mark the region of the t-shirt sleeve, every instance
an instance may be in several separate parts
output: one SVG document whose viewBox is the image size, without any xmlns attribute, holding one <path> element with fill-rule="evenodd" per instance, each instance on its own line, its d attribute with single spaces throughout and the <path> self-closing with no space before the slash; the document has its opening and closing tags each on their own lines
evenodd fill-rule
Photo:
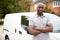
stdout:
<svg viewBox="0 0 60 40">
<path fill-rule="evenodd" d="M 29 25 L 33 25 L 33 21 L 30 17 L 29 21 Z"/>
<path fill-rule="evenodd" d="M 51 20 L 48 16 L 47 23 L 48 24 L 52 24 Z"/>
<path fill-rule="evenodd" d="M 51 25 L 53 28 L 53 32 L 54 30 L 53 23 L 51 19 L 49 18 L 48 17 L 47 25 Z"/>
</svg>

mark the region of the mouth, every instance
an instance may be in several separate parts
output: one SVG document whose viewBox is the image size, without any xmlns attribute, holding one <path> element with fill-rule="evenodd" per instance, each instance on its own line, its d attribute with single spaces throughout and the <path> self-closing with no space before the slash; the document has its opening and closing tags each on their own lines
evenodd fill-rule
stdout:
<svg viewBox="0 0 60 40">
<path fill-rule="evenodd" d="M 41 10 L 39 10 L 39 12 L 44 12 Z"/>
</svg>

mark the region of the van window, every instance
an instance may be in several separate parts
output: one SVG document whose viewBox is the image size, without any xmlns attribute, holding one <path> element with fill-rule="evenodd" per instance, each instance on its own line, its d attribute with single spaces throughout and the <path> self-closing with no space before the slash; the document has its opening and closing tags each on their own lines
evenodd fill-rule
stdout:
<svg viewBox="0 0 60 40">
<path fill-rule="evenodd" d="M 28 34 L 28 23 L 29 25 L 28 17 L 24 16 L 21 16 L 21 26 L 23 29 L 27 31 Z"/>
</svg>

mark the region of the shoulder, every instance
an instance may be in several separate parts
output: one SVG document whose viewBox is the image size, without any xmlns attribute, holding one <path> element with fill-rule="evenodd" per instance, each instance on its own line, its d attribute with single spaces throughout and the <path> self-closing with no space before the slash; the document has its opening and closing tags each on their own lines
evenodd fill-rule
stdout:
<svg viewBox="0 0 60 40">
<path fill-rule="evenodd" d="M 51 13 L 44 13 L 44 15 L 47 21 L 51 20 L 50 17 L 51 17 Z"/>
<path fill-rule="evenodd" d="M 33 16 L 28 19 L 32 21 L 36 20 L 36 15 L 33 15 Z"/>
<path fill-rule="evenodd" d="M 50 14 L 51 13 L 43 13 L 46 18 L 49 18 Z"/>
</svg>

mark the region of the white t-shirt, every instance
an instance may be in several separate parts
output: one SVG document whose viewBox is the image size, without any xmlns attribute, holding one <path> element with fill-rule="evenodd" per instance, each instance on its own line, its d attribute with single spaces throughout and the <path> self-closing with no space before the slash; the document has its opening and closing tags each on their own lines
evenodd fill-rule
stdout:
<svg viewBox="0 0 60 40">
<path fill-rule="evenodd" d="M 47 24 L 51 23 L 48 17 L 44 15 L 42 16 L 41 17 L 36 14 L 35 13 L 35 17 L 34 15 L 33 17 L 29 19 L 29 25 L 34 25 L 32 26 L 38 27 L 45 28 Z M 41 33 L 37 35 L 33 35 L 33 40 L 50 40 L 49 33 Z"/>
</svg>

